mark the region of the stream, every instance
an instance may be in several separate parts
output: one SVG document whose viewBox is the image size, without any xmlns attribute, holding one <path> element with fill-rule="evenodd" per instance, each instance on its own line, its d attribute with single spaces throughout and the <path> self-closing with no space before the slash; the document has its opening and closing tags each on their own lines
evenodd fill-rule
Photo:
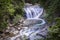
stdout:
<svg viewBox="0 0 60 40">
<path fill-rule="evenodd" d="M 26 14 L 25 13 L 26 19 L 23 23 L 24 23 L 25 27 L 22 27 L 22 28 L 17 35 L 10 38 L 10 40 L 37 40 L 42 38 L 46 38 L 47 32 L 48 32 L 47 29 L 46 21 L 45 21 L 43 17 L 42 19 L 42 15 L 44 14 L 44 9 L 38 5 L 36 5 L 28 4 L 27 6 L 26 4 L 24 8 L 23 8 Z"/>
</svg>

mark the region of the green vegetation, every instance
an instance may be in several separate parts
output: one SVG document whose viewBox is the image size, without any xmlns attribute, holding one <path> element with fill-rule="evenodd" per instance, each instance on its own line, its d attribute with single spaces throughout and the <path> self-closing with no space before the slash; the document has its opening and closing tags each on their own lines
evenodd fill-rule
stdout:
<svg viewBox="0 0 60 40">
<path fill-rule="evenodd" d="M 38 3 L 41 4 L 42 7 L 44 7 L 45 10 L 46 10 L 46 14 L 48 15 L 45 17 L 47 19 L 48 22 L 48 24 L 51 24 L 51 26 L 49 27 L 49 35 L 48 38 L 46 40 L 60 40 L 60 32 L 59 31 L 60 31 L 60 0 L 0 0 L 0 31 L 5 29 L 8 25 L 9 22 L 11 22 L 12 19 L 14 19 L 14 23 L 16 23 L 19 20 L 19 18 L 21 18 L 23 16 L 23 10 L 22 9 L 24 7 L 25 2 L 32 3 L 32 4 L 35 4 Z M 9 20 L 10 20 L 10 21 Z M 9 22 L 8 21 L 9 21 Z M 13 21 L 12 22 L 13 22 Z M 53 24 L 54 23 L 54 24 Z"/>
<path fill-rule="evenodd" d="M 57 22 L 49 28 L 49 34 L 47 38 L 45 39 L 48 40 L 60 40 L 60 31 L 59 33 L 60 29 L 60 18 L 55 18 L 55 22 Z"/>
<path fill-rule="evenodd" d="M 46 12 L 46 14 L 48 14 L 48 16 L 46 16 L 46 18 L 49 24 L 51 24 L 51 26 L 49 28 L 49 34 L 46 40 L 60 40 L 60 31 L 59 33 L 60 29 L 60 11 L 59 13 L 60 9 L 60 0 L 47 0 L 46 2 L 45 1 L 43 5 L 44 5 Z M 44 4 L 46 3 L 48 3 L 49 4 Z"/>
<path fill-rule="evenodd" d="M 22 9 L 24 6 L 24 1 L 22 0 L 0 0 L 0 30 L 1 30 L 5 29 L 8 25 L 8 21 L 10 20 L 10 22 L 13 18 L 14 20 L 14 17 L 18 15 L 23 16 L 23 12 Z"/>
</svg>

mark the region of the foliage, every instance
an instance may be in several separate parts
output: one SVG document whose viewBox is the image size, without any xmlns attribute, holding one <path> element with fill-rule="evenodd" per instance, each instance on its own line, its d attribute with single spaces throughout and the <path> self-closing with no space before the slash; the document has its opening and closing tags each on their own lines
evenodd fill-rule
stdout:
<svg viewBox="0 0 60 40">
<path fill-rule="evenodd" d="M 24 5 L 24 1 L 22 0 L 0 0 L 0 30 L 2 30 L 6 28 L 8 24 L 8 20 L 12 21 L 12 20 L 18 13 L 21 17 L 23 14 L 23 13 L 22 9 Z"/>
<path fill-rule="evenodd" d="M 60 13 L 59 15 L 60 11 L 59 13 L 60 9 L 59 10 L 60 6 L 60 0 L 47 0 L 43 2 L 42 0 L 41 1 L 41 5 L 44 6 L 45 10 L 46 10 L 46 14 L 48 14 L 48 16 L 46 16 L 46 18 L 49 24 L 52 24 L 49 28 L 49 34 L 47 38 L 44 40 L 60 40 L 60 31 L 59 33 L 60 29 Z M 53 24 L 53 23 L 54 23 L 55 24 Z"/>
<path fill-rule="evenodd" d="M 7 5 L 10 4 L 10 0 L 0 0 L 0 29 L 6 28 L 3 26 L 7 26 L 7 22 L 6 21 L 8 17 L 7 16 L 7 12 L 8 14 L 7 9 Z"/>
<path fill-rule="evenodd" d="M 21 16 L 17 14 L 18 15 L 14 16 L 13 22 L 14 24 L 19 22 L 19 21 L 22 17 Z"/>
<path fill-rule="evenodd" d="M 60 40 L 60 18 L 56 18 L 56 20 L 55 18 L 56 24 L 51 26 L 49 29 L 49 35 L 46 40 Z"/>
</svg>

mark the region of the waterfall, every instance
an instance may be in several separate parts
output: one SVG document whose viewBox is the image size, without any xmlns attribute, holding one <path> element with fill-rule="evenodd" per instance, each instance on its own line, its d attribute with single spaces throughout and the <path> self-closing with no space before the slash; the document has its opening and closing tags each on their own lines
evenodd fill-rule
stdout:
<svg viewBox="0 0 60 40">
<path fill-rule="evenodd" d="M 18 35 L 14 37 L 11 38 L 11 40 L 25 40 L 24 37 L 24 35 L 27 39 L 28 37 L 28 40 L 33 40 L 37 39 L 35 40 L 42 38 L 44 38 L 46 36 L 47 32 L 47 27 L 45 26 L 45 22 L 46 23 L 44 19 L 40 18 L 43 13 L 43 8 L 42 8 L 38 5 L 30 5 L 32 6 L 28 5 L 23 8 L 26 13 L 26 17 L 27 17 L 26 21 L 24 21 L 25 26 L 26 25 L 31 25 L 29 24 L 33 25 L 29 27 L 22 27 L 22 29 L 20 30 Z M 17 39 L 18 37 L 19 39 Z M 20 37 L 21 37 L 22 38 L 20 38 Z"/>
<path fill-rule="evenodd" d="M 41 8 L 37 5 L 32 6 L 26 7 L 24 9 L 25 13 L 26 11 L 27 20 L 39 20 L 43 22 L 38 25 L 41 25 L 45 24 L 45 21 L 43 19 L 39 18 L 43 13 L 43 8 Z"/>
<path fill-rule="evenodd" d="M 37 5 L 34 6 L 26 7 L 24 9 L 26 13 L 27 19 L 32 18 L 39 18 L 39 16 L 41 16 L 43 12 L 43 8 L 41 8 Z"/>
</svg>

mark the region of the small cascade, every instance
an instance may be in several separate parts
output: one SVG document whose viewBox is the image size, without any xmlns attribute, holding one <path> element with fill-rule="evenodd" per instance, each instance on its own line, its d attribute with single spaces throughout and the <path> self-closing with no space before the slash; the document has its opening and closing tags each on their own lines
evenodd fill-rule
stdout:
<svg viewBox="0 0 60 40">
<path fill-rule="evenodd" d="M 10 39 L 13 40 L 25 40 L 27 37 L 27 40 L 35 40 L 43 38 L 45 38 L 47 34 L 47 28 L 45 24 L 46 24 L 45 20 L 41 18 L 40 18 L 43 13 L 43 8 L 42 8 L 38 5 L 33 5 L 29 6 L 31 5 L 26 5 L 24 8 L 25 13 L 26 11 L 26 15 L 27 19 L 23 22 L 24 24 L 25 25 L 29 25 L 26 27 L 27 26 L 23 27 L 22 28 L 19 32 L 18 35 L 15 36 Z"/>
<path fill-rule="evenodd" d="M 41 8 L 37 5 L 32 6 L 26 7 L 25 6 L 24 10 L 26 13 L 27 19 L 32 18 L 38 18 L 42 15 L 43 11 L 43 8 Z"/>
</svg>

